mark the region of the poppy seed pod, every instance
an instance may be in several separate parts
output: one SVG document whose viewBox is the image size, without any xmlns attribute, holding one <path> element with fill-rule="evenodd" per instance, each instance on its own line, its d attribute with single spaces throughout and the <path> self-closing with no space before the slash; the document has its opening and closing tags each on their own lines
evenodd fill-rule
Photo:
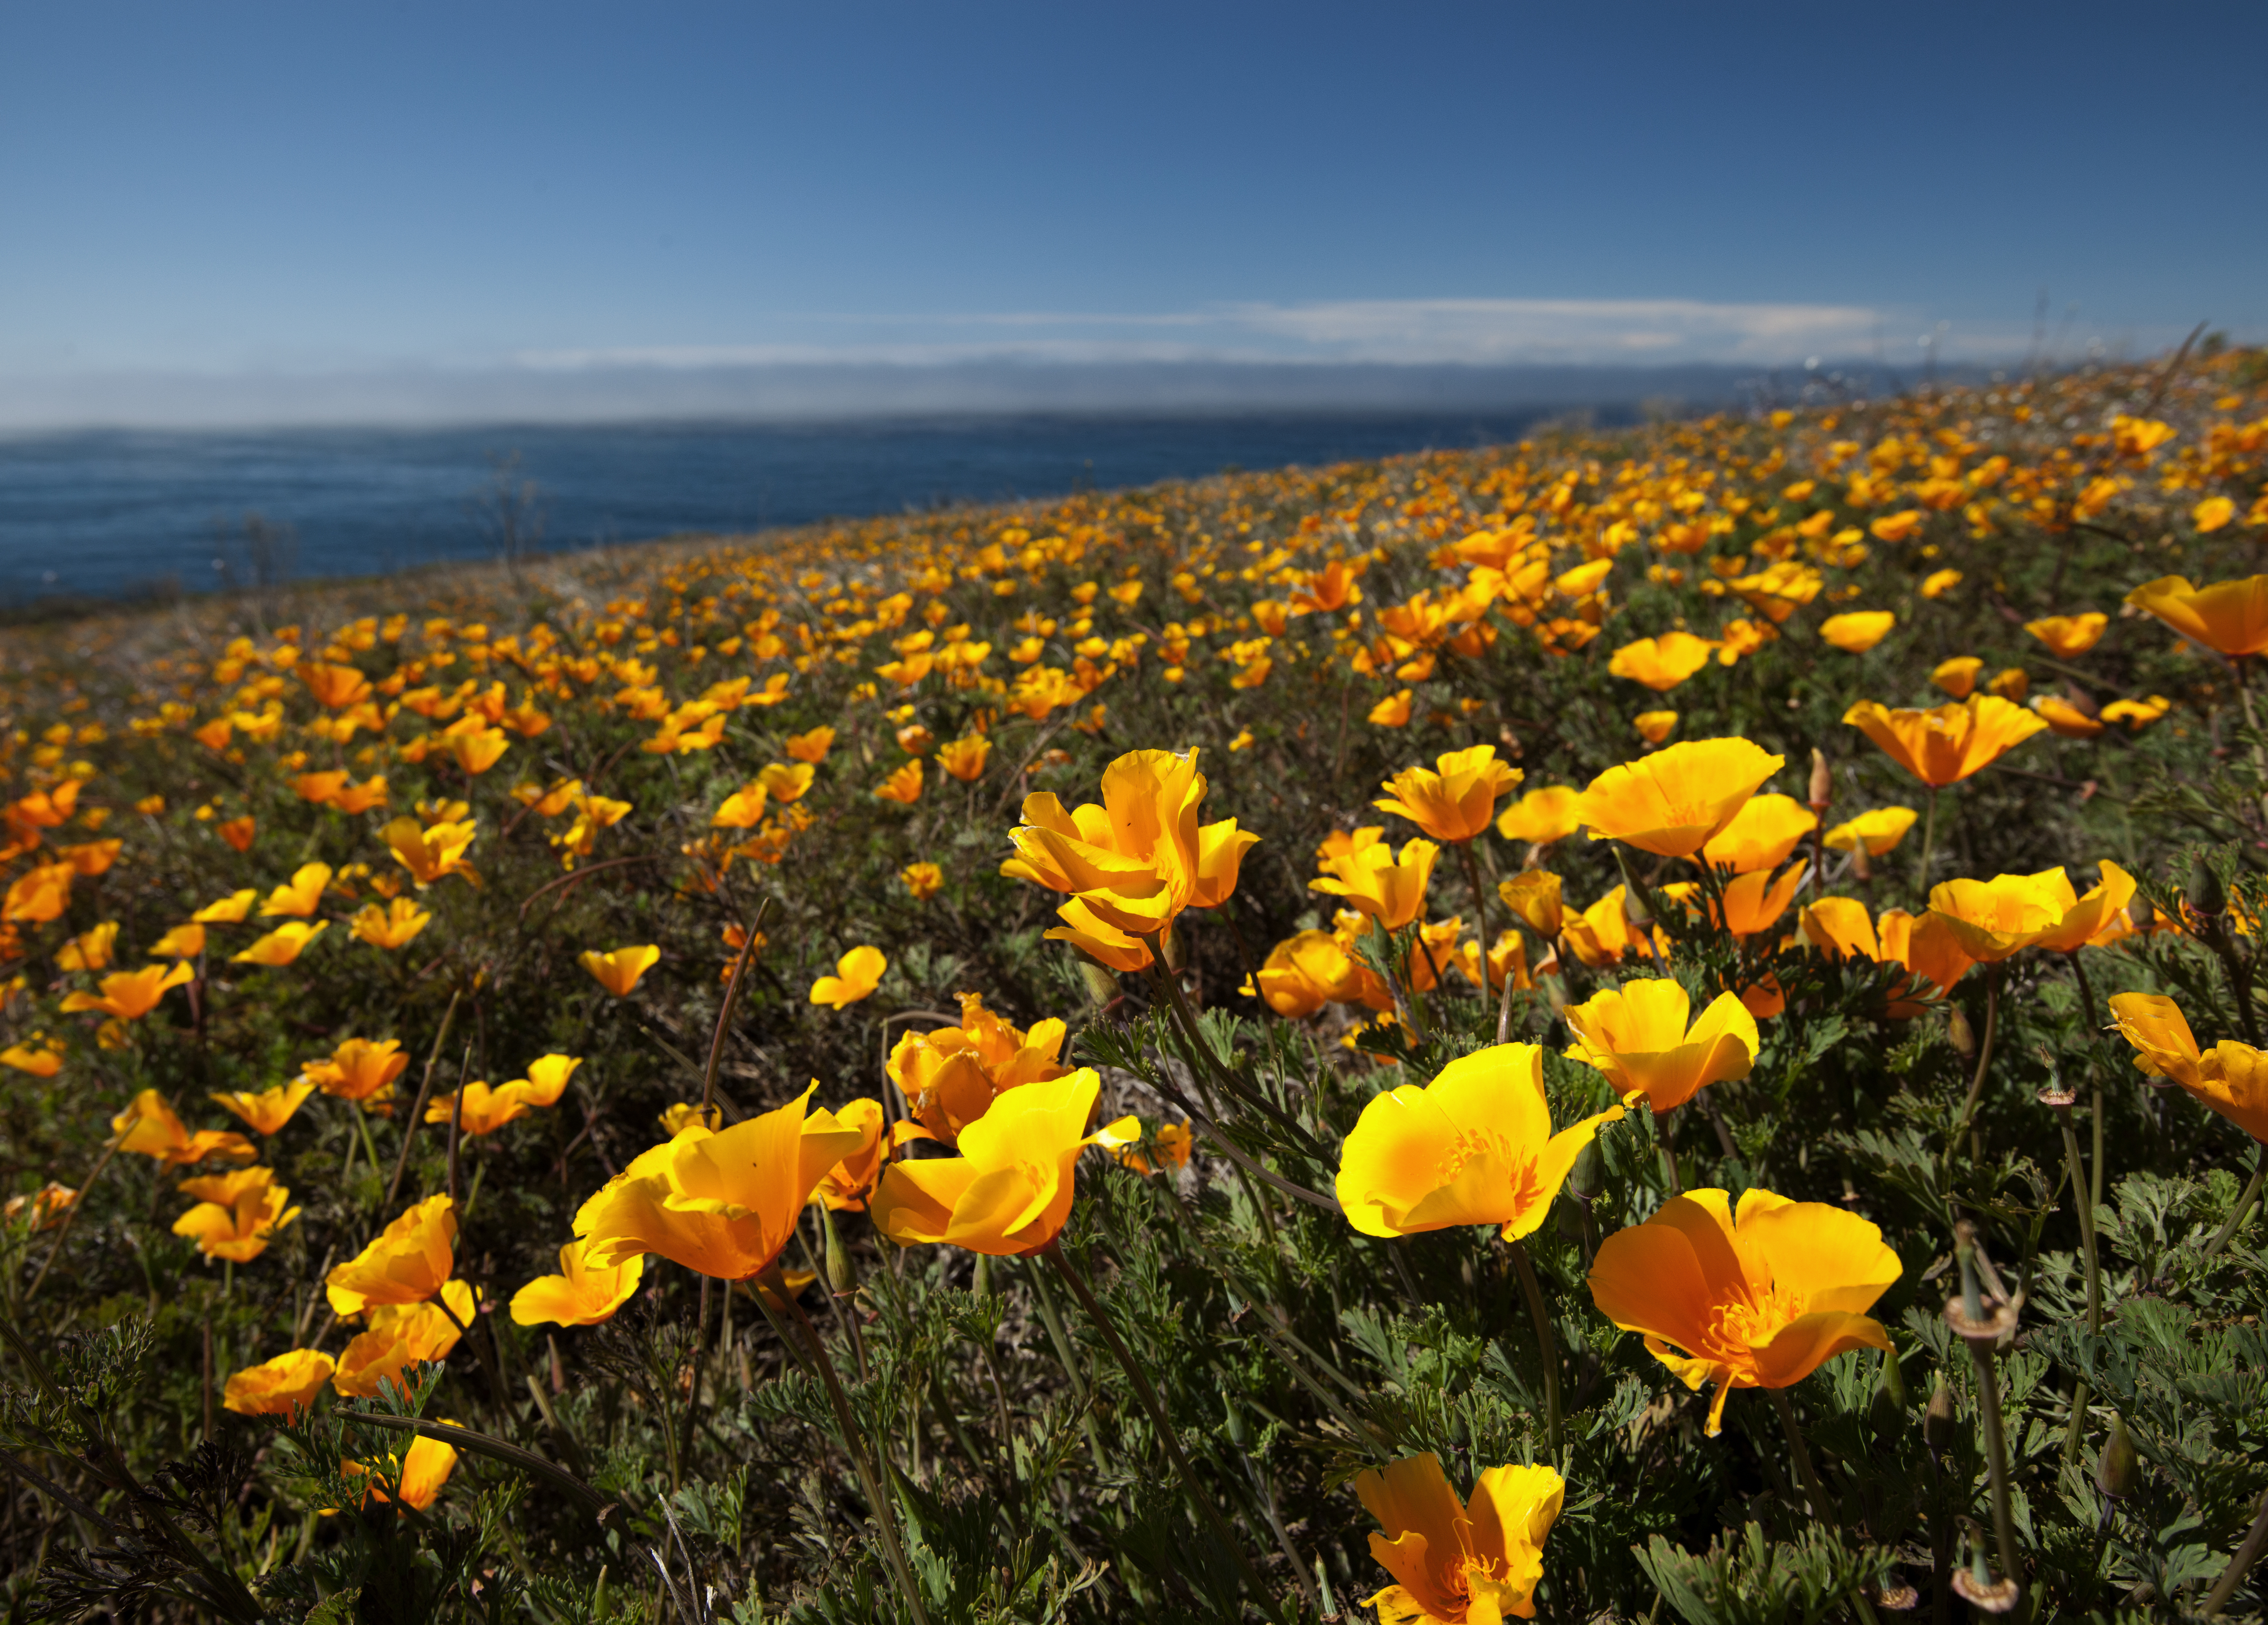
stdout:
<svg viewBox="0 0 2268 1625">
<path fill-rule="evenodd" d="M 1808 806 L 1815 812 L 1823 812 L 1831 805 L 1833 798 L 1833 783 L 1831 772 L 1822 751 L 1815 746 L 1811 753 L 1811 768 L 1807 798 Z"/>
</svg>

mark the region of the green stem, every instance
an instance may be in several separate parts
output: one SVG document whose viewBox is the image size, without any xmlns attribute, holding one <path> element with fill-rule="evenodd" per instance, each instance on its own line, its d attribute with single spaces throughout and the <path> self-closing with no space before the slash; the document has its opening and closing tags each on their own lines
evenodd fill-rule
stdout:
<svg viewBox="0 0 2268 1625">
<path fill-rule="evenodd" d="M 119 1147 L 114 1141 L 106 1147 L 101 1156 L 70 1204 L 65 1208 L 55 1239 L 46 1257 L 25 1293 L 18 1308 L 27 1306 L 59 1257 L 76 1218 L 95 1186 L 115 1156 Z"/>
<path fill-rule="evenodd" d="M 1918 884 L 1921 899 L 1926 908 L 1930 890 L 1929 875 L 1933 852 L 1935 826 L 1940 790 L 1937 786 L 1931 786 L 1926 805 L 1925 832 L 1919 855 Z"/>
<path fill-rule="evenodd" d="M 2227 1605 L 2268 1544 L 2268 1497 L 2264 1497 L 2248 1534 L 2206 1599 L 2201 1613 L 2207 1618 L 2217 1616 Z"/>
<path fill-rule="evenodd" d="M 397 1198 L 429 1094 L 432 1077 L 463 993 L 461 987 L 454 990 L 425 1065 L 416 1097 L 402 1126 L 402 1141 L 394 1170 L 380 1209 L 390 1208 Z"/>
<path fill-rule="evenodd" d="M 873 1509 L 886 1556 L 917 1625 L 929 1625 L 928 1617 L 899 1536 L 895 1503 L 886 1496 L 868 1457 L 863 1434 L 857 1423 L 828 1350 L 799 1303 L 780 1278 L 774 1287 L 777 1295 L 783 1297 L 815 1352 L 817 1366 L 843 1433 L 843 1440 Z"/>
<path fill-rule="evenodd" d="M 2217 1256 L 2232 1238 L 2247 1216 L 2261 1193 L 2264 1177 L 2268 1177 L 2268 1145 L 2259 1149 L 2254 1170 L 2228 1219 L 2205 1246 L 2203 1255 L 2208 1259 Z"/>
<path fill-rule="evenodd" d="M 1992 1353 L 1976 1341 L 1969 1343 L 1976 1373 L 1979 1409 L 1989 1468 L 1996 1543 L 2003 1576 L 2021 1584 L 2021 1557 L 2015 1537 L 2008 1480 L 2007 1456 L 2000 1399 Z"/>
<path fill-rule="evenodd" d="M 1962 1139 L 1968 1130 L 1980 1098 L 1992 1055 L 1996 1035 L 1998 1007 L 2002 966 L 1999 961 L 1987 965 L 1985 1016 L 1983 1033 L 1979 1038 L 1976 1068 L 1958 1119 L 1949 1138 L 1945 1155 L 1945 1167 L 1949 1170 Z"/>
<path fill-rule="evenodd" d="M 1826 1524 L 1839 1524 L 1838 1510 L 1831 1500 L 1815 1470 L 1791 1403 L 1783 1388 L 1767 1387 L 1764 1391 L 1775 1409 L 1815 1520 Z M 1877 1625 L 1877 1617 L 1861 1590 L 1855 1588 L 1848 1594 L 1854 1610 L 1866 1625 Z"/>
<path fill-rule="evenodd" d="M 1559 1351 L 1537 1278 L 1523 1245 L 1517 1239 L 1506 1241 L 1538 1341 L 1544 1385 L 1548 1447 L 1555 1461 L 1561 1458 L 1563 1446 L 1559 1378 Z"/>
<path fill-rule="evenodd" d="M 1473 841 L 1469 839 L 1457 845 L 1469 887 L 1473 893 L 1476 907 L 1476 928 L 1478 937 L 1482 973 L 1481 996 L 1485 1000 L 1489 942 L 1487 903 L 1473 851 Z"/>
<path fill-rule="evenodd" d="M 1071 1262 L 1057 1237 L 1042 1250 L 1070 1288 L 1123 1371 L 1146 1411 L 1187 1495 L 1211 1533 L 1238 1567 L 1258 1604 L 1272 1615 L 1268 1587 L 1183 1454 L 1175 1430 L 1142 1367 L 1131 1357 L 1116 1333 L 1114 1325 L 1081 1274 Z"/>
<path fill-rule="evenodd" d="M 2100 1334 L 2102 1312 L 2098 1240 L 2089 1185 L 2069 1105 L 2057 1107 L 2065 1148 L 2068 1173 L 2079 1216 L 2086 1273 L 2088 1335 Z M 2064 1457 L 2066 1461 L 2075 1459 L 2081 1442 L 2090 1388 L 2083 1378 L 2075 1384 L 2065 1441 Z"/>
</svg>

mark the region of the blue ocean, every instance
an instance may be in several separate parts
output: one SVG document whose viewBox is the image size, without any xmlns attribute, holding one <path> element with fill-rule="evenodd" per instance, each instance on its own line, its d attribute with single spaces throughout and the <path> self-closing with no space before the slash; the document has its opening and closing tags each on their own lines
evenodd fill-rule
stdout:
<svg viewBox="0 0 2268 1625">
<path fill-rule="evenodd" d="M 1260 414 L 1209 417 L 979 417 L 788 425 L 732 422 L 390 430 L 197 432 L 107 431 L 0 437 L 0 605 L 21 607 L 43 599 L 202 592 L 257 580 L 379 573 L 431 563 L 496 557 L 501 512 L 547 549 L 575 549 L 689 533 L 725 533 L 955 504 L 1042 498 L 1248 469 L 1317 464 L 1515 440 L 1545 413 L 1509 410 L 1484 413 Z"/>
</svg>

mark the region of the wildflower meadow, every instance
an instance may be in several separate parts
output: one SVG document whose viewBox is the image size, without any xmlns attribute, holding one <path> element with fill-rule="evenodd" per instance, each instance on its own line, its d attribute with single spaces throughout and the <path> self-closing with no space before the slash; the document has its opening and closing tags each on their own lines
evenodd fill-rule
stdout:
<svg viewBox="0 0 2268 1625">
<path fill-rule="evenodd" d="M 1691 1621 L 2260 1616 L 2268 1532 L 2268 357 L 2208 343 L 2143 364 L 1405 458 L 256 593 L 0 630 L 0 1589 L 10 1621 Z"/>
</svg>

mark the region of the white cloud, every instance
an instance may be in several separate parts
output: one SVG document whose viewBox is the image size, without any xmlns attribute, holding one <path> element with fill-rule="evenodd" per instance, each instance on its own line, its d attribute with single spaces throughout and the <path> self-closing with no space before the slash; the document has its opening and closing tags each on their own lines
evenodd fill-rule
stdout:
<svg viewBox="0 0 2268 1625">
<path fill-rule="evenodd" d="M 1812 355 L 1848 356 L 1866 351 L 1887 317 L 1869 307 L 1679 300 L 1440 299 L 1236 303 L 1165 314 L 1027 312 L 832 316 L 799 321 L 804 335 L 793 340 L 751 343 L 579 348 L 522 352 L 517 364 L 540 369 L 635 366 L 671 368 L 828 364 L 936 365 L 983 359 L 1071 362 L 1322 362 L 1408 365 L 1791 364 Z"/>
</svg>

